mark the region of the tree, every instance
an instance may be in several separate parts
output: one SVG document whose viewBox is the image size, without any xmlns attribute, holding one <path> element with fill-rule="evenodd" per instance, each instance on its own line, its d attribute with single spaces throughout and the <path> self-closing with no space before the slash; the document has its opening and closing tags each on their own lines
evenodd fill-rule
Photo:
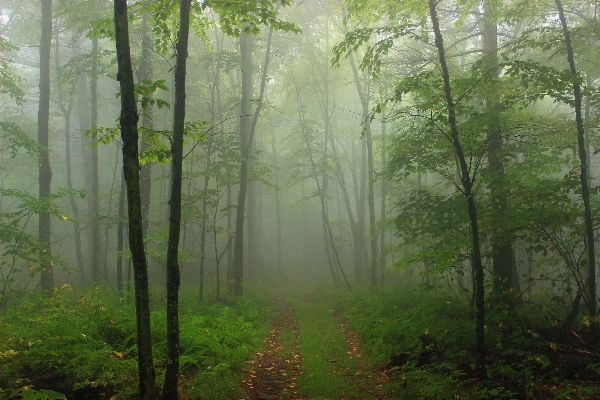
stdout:
<svg viewBox="0 0 600 400">
<path fill-rule="evenodd" d="M 38 121 L 39 165 L 39 200 L 50 198 L 52 174 L 49 156 L 49 124 L 50 102 L 50 60 L 52 29 L 52 0 L 41 0 L 42 10 L 41 22 L 40 57 L 40 77 L 39 86 L 40 90 L 39 101 Z M 54 286 L 53 268 L 51 261 L 51 226 L 50 213 L 42 211 L 39 215 L 39 238 L 43 245 L 40 268 L 41 272 L 41 289 L 47 291 L 51 296 Z"/>
<path fill-rule="evenodd" d="M 180 0 L 179 31 L 177 36 L 175 78 L 175 100 L 173 116 L 173 136 L 171 146 L 171 191 L 169 221 L 169 231 L 167 255 L 167 359 L 163 392 L 164 397 L 168 399 L 178 399 L 179 351 L 179 298 L 180 277 L 179 256 L 179 244 L 181 225 L 182 168 L 184 139 L 186 94 L 186 75 L 190 14 L 191 0 Z"/>
<path fill-rule="evenodd" d="M 495 275 L 494 282 L 495 290 L 503 292 L 501 298 L 510 304 L 514 303 L 509 295 L 516 287 L 519 282 L 513 282 L 514 272 L 512 244 L 506 224 L 505 216 L 509 206 L 506 185 L 503 140 L 499 115 L 500 107 L 496 85 L 501 72 L 498 63 L 497 24 L 495 19 L 496 7 L 492 1 L 484 1 L 483 27 L 482 31 L 483 51 L 486 60 L 485 64 L 489 71 L 487 78 L 489 86 L 485 100 L 486 112 L 488 113 L 487 134 L 489 143 L 488 152 L 488 164 L 491 176 L 490 189 L 490 204 L 500 223 L 491 237 L 493 270 Z"/>
<path fill-rule="evenodd" d="M 70 81 L 69 88 L 68 99 L 65 103 L 61 82 L 62 76 L 60 65 L 59 40 L 59 32 L 58 28 L 56 32 L 55 49 L 55 59 L 57 80 L 58 104 L 65 120 L 65 150 L 66 178 L 67 188 L 69 191 L 73 190 L 72 166 L 71 125 L 71 117 L 74 99 L 74 82 Z M 70 193 L 68 196 L 71 209 L 73 213 L 75 249 L 81 287 L 84 287 L 86 279 L 83 260 L 80 223 L 79 220 L 80 216 L 79 207 L 76 202 L 74 194 Z"/>
<path fill-rule="evenodd" d="M 135 96 L 135 90 L 129 43 L 129 33 L 127 7 L 127 0 L 114 0 L 114 11 L 115 35 L 118 67 L 117 79 L 120 83 L 121 97 L 121 112 L 120 116 L 121 134 L 123 145 L 123 166 L 127 189 L 128 218 L 129 222 L 129 244 L 133 263 L 135 294 L 139 387 L 141 399 L 155 400 L 156 392 L 151 342 L 149 299 L 148 286 L 148 271 L 144 246 L 143 236 L 141 202 L 139 177 L 138 134 L 137 128 L 138 118 Z"/>
<path fill-rule="evenodd" d="M 100 262 L 101 264 L 100 251 L 101 243 L 99 215 L 100 208 L 99 203 L 99 170 L 98 147 L 95 145 L 91 145 L 91 173 L 90 192 L 92 220 L 91 225 L 91 253 L 92 275 L 92 282 L 97 283 L 100 279 Z M 91 130 L 96 133 L 98 122 L 98 36 L 92 37 L 91 64 L 90 89 L 91 106 L 90 111 L 91 115 L 90 118 Z M 94 133 L 92 138 L 96 140 L 96 134 Z"/>
<path fill-rule="evenodd" d="M 429 13 L 435 37 L 435 43 L 438 53 L 442 75 L 445 98 L 447 105 L 447 121 L 450 131 L 449 139 L 453 145 L 460 169 L 460 179 L 462 186 L 462 193 L 466 200 L 470 223 L 472 248 L 472 253 L 471 257 L 475 274 L 476 290 L 475 302 L 476 308 L 476 325 L 475 329 L 476 339 L 476 356 L 475 371 L 480 380 L 486 379 L 487 375 L 485 368 L 486 351 L 485 344 L 485 317 L 484 286 L 484 273 L 481 255 L 479 236 L 479 224 L 473 188 L 473 180 L 464 153 L 460 138 L 456 120 L 456 104 L 452 94 L 452 90 L 443 39 L 440 28 L 435 0 L 428 0 Z"/>
<path fill-rule="evenodd" d="M 577 145 L 580 162 L 579 168 L 580 172 L 581 194 L 584 207 L 584 212 L 585 232 L 587 241 L 588 285 L 588 305 L 591 322 L 592 333 L 595 339 L 597 339 L 598 333 L 598 325 L 596 320 L 597 312 L 596 279 L 595 254 L 594 231 L 590 202 L 590 197 L 588 183 L 588 167 L 586 150 L 585 145 L 585 133 L 582 109 L 582 96 L 578 73 L 576 68 L 570 32 L 562 5 L 561 0 L 555 0 L 558 11 L 563 33 L 569 67 L 569 71 L 572 77 L 573 97 L 573 106 L 575 114 L 577 137 Z"/>
</svg>

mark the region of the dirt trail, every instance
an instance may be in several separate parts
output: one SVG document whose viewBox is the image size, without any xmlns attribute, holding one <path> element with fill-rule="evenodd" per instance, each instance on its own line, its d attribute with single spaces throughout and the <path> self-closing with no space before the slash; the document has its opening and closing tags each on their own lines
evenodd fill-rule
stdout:
<svg viewBox="0 0 600 400">
<path fill-rule="evenodd" d="M 296 387 L 297 378 L 302 374 L 298 324 L 294 316 L 295 308 L 286 302 L 283 295 L 275 295 L 273 299 L 273 316 L 270 322 L 272 327 L 261 351 L 257 353 L 253 360 L 248 361 L 248 369 L 241 383 L 245 400 L 273 400 L 277 399 L 296 400 L 307 400 L 311 398 L 299 393 Z M 352 396 L 343 400 L 368 398 L 373 399 L 387 399 L 380 387 L 388 381 L 385 371 L 375 371 L 369 366 L 361 352 L 359 343 L 355 335 L 341 318 L 334 317 L 345 340 L 350 363 L 342 374 L 348 387 L 353 387 L 360 393 L 365 393 L 362 397 Z"/>
<path fill-rule="evenodd" d="M 389 380 L 386 369 L 382 369 L 375 371 L 367 364 L 361 350 L 360 344 L 354 332 L 349 329 L 344 321 L 339 316 L 334 317 L 339 324 L 340 331 L 346 340 L 347 348 L 347 353 L 350 359 L 355 361 L 355 369 L 346 374 L 348 378 L 349 384 L 355 387 L 359 387 L 366 392 L 372 397 L 379 400 L 383 400 L 388 398 L 381 388 Z"/>
<path fill-rule="evenodd" d="M 271 322 L 272 328 L 265 342 L 264 349 L 256 355 L 254 359 L 249 362 L 249 370 L 246 374 L 241 384 L 246 400 L 264 400 L 285 399 L 300 400 L 305 398 L 296 394 L 296 378 L 301 374 L 300 367 L 300 359 L 298 337 L 298 329 L 294 315 L 294 308 L 284 301 L 283 296 L 274 296 L 273 301 L 274 310 Z"/>
</svg>

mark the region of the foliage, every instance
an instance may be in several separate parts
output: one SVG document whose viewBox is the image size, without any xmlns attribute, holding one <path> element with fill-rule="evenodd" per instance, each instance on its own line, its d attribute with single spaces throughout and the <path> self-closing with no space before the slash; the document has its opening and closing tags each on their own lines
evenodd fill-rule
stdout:
<svg viewBox="0 0 600 400">
<path fill-rule="evenodd" d="M 502 304 L 490 305 L 487 311 L 486 344 L 489 350 L 488 383 L 478 383 L 472 380 L 473 357 L 470 337 L 474 323 L 469 305 L 443 293 L 423 292 L 402 286 L 374 291 L 366 291 L 353 296 L 339 296 L 336 308 L 348 321 L 350 327 L 357 332 L 365 350 L 379 363 L 393 363 L 394 357 L 403 361 L 388 365 L 392 378 L 386 388 L 399 399 L 445 399 L 468 394 L 471 398 L 486 399 L 540 398 L 540 393 L 550 393 L 557 398 L 571 394 L 575 399 L 599 393 L 587 381 L 598 377 L 592 373 L 585 373 L 585 367 L 572 375 L 565 374 L 558 366 L 575 363 L 569 350 L 563 352 L 562 346 L 570 350 L 572 344 L 563 342 L 551 333 L 557 327 L 553 321 L 556 315 L 565 314 L 564 306 L 547 303 L 540 298 L 541 305 L 528 305 L 517 314 Z M 594 357 L 584 359 L 590 366 L 587 370 L 592 371 Z M 433 339 L 426 347 L 423 335 Z M 576 330 L 585 329 L 584 319 Z"/>
<path fill-rule="evenodd" d="M 56 204 L 57 200 L 73 194 L 80 194 L 83 198 L 83 193 L 78 191 L 61 189 L 44 199 L 39 199 L 26 192 L 15 189 L 0 189 L 0 196 L 16 200 L 13 210 L 0 213 L 0 284 L 2 288 L 0 292 L 0 309 L 6 306 L 8 292 L 21 278 L 25 278 L 25 285 L 39 272 L 39 263 L 41 255 L 45 251 L 45 247 L 36 236 L 29 233 L 27 228 L 32 219 L 41 213 L 48 213 L 63 222 L 70 221 L 69 217 L 65 216 Z M 60 263 L 55 253 L 45 260 L 53 263 Z"/>
<path fill-rule="evenodd" d="M 125 303 L 104 288 L 97 287 L 78 294 L 69 285 L 64 285 L 49 299 L 41 293 L 28 294 L 21 301 L 20 306 L 11 310 L 1 319 L 0 330 L 0 387 L 4 388 L 0 398 L 16 395 L 46 395 L 54 399 L 52 391 L 72 396 L 77 393 L 101 393 L 114 395 L 118 398 L 130 398 L 135 394 L 137 386 L 136 375 L 135 313 L 132 304 Z M 187 390 L 191 393 L 220 393 L 215 398 L 224 398 L 237 391 L 237 380 L 248 358 L 260 344 L 266 331 L 265 319 L 269 312 L 266 301 L 260 297 L 250 296 L 230 305 L 220 304 L 197 305 L 188 294 L 182 297 L 181 324 L 181 370 L 191 383 Z M 166 354 L 166 337 L 164 299 L 156 292 L 152 320 L 155 364 L 158 376 L 162 375 Z"/>
<path fill-rule="evenodd" d="M 20 85 L 22 80 L 22 78 L 14 72 L 13 67 L 9 58 L 5 57 L 5 53 L 8 53 L 12 51 L 16 51 L 18 48 L 12 44 L 4 37 L 0 37 L 0 51 L 3 55 L 0 59 L 0 94 L 7 95 L 18 104 L 21 105 L 25 94 Z"/>
</svg>

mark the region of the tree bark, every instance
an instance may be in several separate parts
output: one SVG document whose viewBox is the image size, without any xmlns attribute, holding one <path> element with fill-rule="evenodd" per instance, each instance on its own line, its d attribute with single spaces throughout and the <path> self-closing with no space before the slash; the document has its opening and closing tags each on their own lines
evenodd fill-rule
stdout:
<svg viewBox="0 0 600 400">
<path fill-rule="evenodd" d="M 71 135 L 71 119 L 74 99 L 73 92 L 69 93 L 69 99 L 65 107 L 62 89 L 60 82 L 61 75 L 60 70 L 59 37 L 59 31 L 57 29 L 55 47 L 55 60 L 56 66 L 58 103 L 65 120 L 65 151 L 66 179 L 67 187 L 69 191 L 73 190 L 72 175 Z M 80 218 L 79 208 L 74 195 L 71 192 L 68 196 L 70 206 L 73 213 L 73 220 L 76 262 L 79 273 L 80 284 L 83 289 L 86 280 L 85 275 L 83 259 L 80 226 L 79 220 Z"/>
<path fill-rule="evenodd" d="M 485 341 L 485 315 L 484 292 L 484 272 L 481 257 L 477 211 L 473 191 L 473 183 L 459 136 L 456 119 L 455 103 L 452 94 L 449 72 L 447 65 L 442 33 L 440 29 L 435 0 L 428 0 L 431 20 L 435 37 L 435 45 L 438 50 L 439 60 L 443 76 L 445 98 L 448 110 L 447 118 L 450 129 L 450 137 L 460 168 L 460 176 L 462 187 L 462 192 L 466 199 L 471 230 L 472 248 L 472 260 L 475 273 L 476 289 L 476 325 L 475 329 L 476 339 L 476 350 L 475 370 L 479 379 L 483 380 L 487 378 L 487 373 L 485 367 L 486 354 Z"/>
<path fill-rule="evenodd" d="M 123 290 L 123 255 L 124 245 L 125 211 L 126 183 L 123 173 L 121 175 L 121 182 L 119 196 L 118 214 L 117 233 L 117 262 L 116 266 L 117 274 L 117 289 L 120 294 Z"/>
<path fill-rule="evenodd" d="M 52 174 L 49 156 L 49 122 L 50 100 L 50 60 L 52 29 L 52 0 L 41 0 L 41 29 L 40 52 L 40 67 L 38 124 L 39 162 L 38 176 L 39 184 L 39 200 L 46 200 L 50 197 Z M 40 286 L 42 290 L 47 291 L 49 296 L 53 294 L 54 283 L 52 262 L 51 237 L 51 221 L 49 212 L 39 212 L 39 239 L 43 247 L 40 257 L 40 263 L 41 277 Z"/>
<path fill-rule="evenodd" d="M 280 275 L 283 273 L 282 256 L 282 243 L 281 202 L 279 188 L 279 170 L 275 132 L 272 123 L 270 127 L 271 133 L 271 144 L 273 156 L 273 168 L 274 190 L 276 228 L 276 232 L 277 270 Z"/>
<path fill-rule="evenodd" d="M 271 27 L 268 37 L 261 79 L 260 91 L 256 108 L 249 126 L 248 121 L 250 107 L 249 102 L 252 90 L 252 52 L 249 34 L 242 32 L 240 39 L 240 52 L 242 63 L 242 87 L 240 121 L 240 142 L 241 150 L 240 183 L 237 206 L 236 225 L 234 242 L 232 274 L 232 285 L 231 290 L 235 296 L 243 296 L 243 235 L 246 197 L 248 189 L 248 170 L 257 122 L 263 105 L 264 94 L 266 89 L 267 73 L 270 60 L 270 53 L 273 29 Z"/>
<path fill-rule="evenodd" d="M 380 284 L 382 287 L 385 283 L 386 250 L 385 237 L 386 226 L 385 222 L 387 214 L 386 210 L 387 188 L 387 180 L 384 173 L 381 177 L 381 223 L 382 221 L 379 234 L 380 240 L 380 257 L 379 261 L 380 273 Z M 386 149 L 387 145 L 386 138 L 387 138 L 386 131 L 386 112 L 384 107 L 381 116 L 382 120 L 381 127 L 382 152 L 381 157 L 382 171 L 386 172 L 387 166 L 387 160 Z"/>
<path fill-rule="evenodd" d="M 92 253 L 91 261 L 92 265 L 92 280 L 95 284 L 100 278 L 100 249 L 101 243 L 99 205 L 99 170 L 98 149 L 97 144 L 91 145 L 91 186 L 90 197 L 92 209 L 91 239 Z M 96 129 L 98 116 L 97 88 L 98 72 L 98 38 L 97 36 L 92 39 L 92 48 L 91 57 L 92 63 L 90 81 L 90 89 L 91 111 L 90 118 L 91 130 Z M 96 140 L 96 133 L 91 137 Z"/>
<path fill-rule="evenodd" d="M 167 252 L 167 356 L 163 396 L 167 399 L 178 399 L 177 387 L 179 372 L 179 336 L 178 299 L 180 283 L 180 274 L 178 254 L 181 225 L 182 177 L 182 171 L 185 119 L 186 93 L 186 75 L 189 29 L 191 0 L 180 0 L 180 21 L 176 49 L 177 54 L 175 72 L 175 100 L 173 122 L 173 136 L 171 148 L 171 188 L 169 226 L 169 234 Z"/>
<path fill-rule="evenodd" d="M 556 5 L 559 13 L 559 18 L 562 26 L 570 72 L 573 78 L 573 85 L 574 107 L 577 133 L 578 151 L 580 162 L 580 172 L 581 194 L 584 207 L 584 214 L 588 262 L 588 304 L 592 334 L 596 340 L 598 336 L 598 325 L 595 319 L 597 315 L 595 250 L 594 236 L 589 193 L 588 178 L 587 156 L 585 146 L 585 132 L 582 111 L 582 99 L 581 88 L 578 82 L 578 76 L 575 64 L 572 44 L 570 34 L 562 4 L 560 0 L 555 0 Z"/>
<path fill-rule="evenodd" d="M 305 120 L 299 90 L 297 84 L 294 82 L 295 91 L 297 100 L 298 116 L 301 127 L 302 133 L 306 146 L 312 171 L 312 176 L 316 183 L 321 207 L 321 215 L 323 234 L 323 242 L 325 249 L 329 269 L 336 288 L 340 286 L 339 276 L 337 275 L 332 256 L 332 246 L 336 246 L 331 239 L 328 218 L 326 200 L 326 194 L 323 186 L 319 180 L 319 172 L 310 145 L 309 135 L 305 132 L 304 125 Z M 327 171 L 323 171 L 323 175 L 325 175 Z M 326 154 L 324 154 L 324 158 L 326 158 Z M 323 163 L 324 167 L 327 164 Z"/>
<path fill-rule="evenodd" d="M 142 51 L 138 75 L 139 75 L 140 81 L 153 79 L 153 69 L 152 56 L 153 44 L 149 34 L 149 22 L 150 12 L 144 12 L 142 19 Z M 151 197 L 152 181 L 152 163 L 145 163 L 141 166 L 140 175 L 140 183 L 144 237 L 146 237 L 148 232 L 149 222 L 148 224 Z M 140 147 L 140 152 L 143 154 L 149 147 L 147 136 L 153 128 L 152 107 L 148 107 L 144 112 L 142 118 L 142 125 L 143 129 Z M 148 96 L 152 97 L 152 93 Z"/>
<path fill-rule="evenodd" d="M 206 195 L 209 185 L 210 177 L 207 172 L 204 178 L 204 186 L 203 184 L 204 197 L 202 203 L 202 213 L 201 234 L 200 253 L 201 251 L 200 268 L 199 293 L 199 302 L 202 302 L 204 297 L 204 287 L 205 265 L 205 261 L 206 259 L 205 254 L 206 232 L 207 210 L 207 199 Z M 210 171 L 211 166 L 212 150 L 213 145 L 210 137 L 206 158 L 206 171 Z"/>
<path fill-rule="evenodd" d="M 371 127 L 369 113 L 369 94 L 368 81 L 363 85 L 366 87 L 361 86 L 359 74 L 353 56 L 349 56 L 355 83 L 362 107 L 363 119 L 362 123 L 364 124 L 363 131 L 366 142 L 367 158 L 367 196 L 369 212 L 369 226 L 371 257 L 371 286 L 377 286 L 378 282 L 377 275 L 379 271 L 378 264 L 378 232 L 375 225 L 376 225 L 374 191 L 374 165 L 372 143 Z"/>
<path fill-rule="evenodd" d="M 143 400 L 156 400 L 156 392 L 154 371 L 152 355 L 148 285 L 148 272 L 143 237 L 140 186 L 139 185 L 138 133 L 137 128 L 138 118 L 134 88 L 134 80 L 130 54 L 127 5 L 127 0 L 114 0 L 114 12 L 115 34 L 118 68 L 117 78 L 120 84 L 121 96 L 121 111 L 120 118 L 123 147 L 123 166 L 127 189 L 128 218 L 129 222 L 129 243 L 132 256 L 134 275 L 136 315 L 138 364 L 138 373 L 140 396 Z"/>
<path fill-rule="evenodd" d="M 491 88 L 487 91 L 485 100 L 486 110 L 488 114 L 487 131 L 487 137 L 489 142 L 488 155 L 488 164 L 491 178 L 490 185 L 490 196 L 491 208 L 502 222 L 505 214 L 508 209 L 508 197 L 506 192 L 504 172 L 504 154 L 499 115 L 500 109 L 497 92 L 492 83 L 498 79 L 500 72 L 498 66 L 497 25 L 494 19 L 494 6 L 491 1 L 486 1 L 484 5 L 483 34 L 483 52 L 486 58 L 486 66 L 490 71 L 487 79 L 492 82 Z M 494 289 L 499 293 L 501 300 L 512 306 L 514 296 L 510 294 L 514 292 L 513 271 L 515 267 L 513 263 L 512 243 L 503 224 L 495 229 L 491 239 L 492 251 L 492 260 L 494 276 Z"/>
</svg>

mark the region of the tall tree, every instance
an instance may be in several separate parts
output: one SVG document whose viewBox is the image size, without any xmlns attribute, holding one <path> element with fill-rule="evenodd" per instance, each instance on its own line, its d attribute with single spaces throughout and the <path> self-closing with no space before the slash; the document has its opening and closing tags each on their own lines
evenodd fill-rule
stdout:
<svg viewBox="0 0 600 400">
<path fill-rule="evenodd" d="M 471 231 L 472 253 L 471 257 L 475 274 L 476 290 L 475 304 L 476 308 L 476 325 L 475 329 L 476 337 L 476 349 L 475 371 L 480 380 L 486 379 L 487 375 L 485 368 L 486 353 L 485 340 L 484 271 L 481 256 L 477 210 L 476 206 L 473 180 L 466 160 L 457 125 L 456 104 L 453 97 L 443 38 L 440 27 L 436 6 L 436 0 L 428 0 L 430 18 L 432 23 L 437 51 L 442 74 L 444 92 L 447 109 L 447 121 L 450 131 L 449 139 L 451 140 L 459 165 L 462 188 L 460 190 L 466 199 Z"/>
<path fill-rule="evenodd" d="M 361 104 L 362 108 L 363 122 L 363 132 L 367 153 L 367 186 L 368 190 L 367 195 L 368 199 L 369 219 L 369 231 L 371 254 L 371 284 L 375 287 L 378 283 L 377 274 L 379 273 L 378 262 L 378 249 L 377 245 L 378 239 L 378 232 L 376 228 L 374 185 L 374 165 L 370 115 L 369 114 L 369 104 L 370 88 L 368 76 L 365 74 L 362 85 L 358 72 L 353 55 L 350 55 L 350 61 L 352 68 L 355 83 Z"/>
<path fill-rule="evenodd" d="M 98 146 L 94 145 L 91 148 L 91 181 L 90 192 L 92 220 L 91 225 L 91 246 L 92 282 L 98 282 L 100 278 L 100 269 L 101 259 L 100 254 L 101 242 L 99 206 L 99 169 Z M 98 122 L 98 62 L 99 48 L 98 37 L 94 36 L 92 40 L 90 86 L 91 111 L 90 121 L 92 132 L 96 129 Z M 96 134 L 94 134 L 92 139 L 96 139 Z"/>
<path fill-rule="evenodd" d="M 149 24 L 150 12 L 144 12 L 142 19 L 142 43 L 141 41 L 142 50 L 138 74 L 139 85 L 142 85 L 144 80 L 151 81 L 153 77 L 153 68 L 152 55 L 153 45 L 149 33 L 150 29 Z M 150 205 L 152 182 L 152 163 L 146 162 L 141 166 L 140 175 L 140 187 L 142 199 L 142 212 L 144 236 L 147 237 L 148 227 L 148 218 Z M 144 130 L 141 137 L 140 152 L 143 154 L 149 147 L 149 141 L 147 137 L 149 133 L 153 128 L 152 107 L 147 107 L 144 111 L 142 118 L 142 126 Z M 151 99 L 154 93 L 150 92 L 147 97 Z"/>
<path fill-rule="evenodd" d="M 49 123 L 50 101 L 50 61 L 52 30 L 52 0 L 41 0 L 41 28 L 40 51 L 40 64 L 38 126 L 39 160 L 38 178 L 39 184 L 39 199 L 44 200 L 50 198 L 52 174 L 49 156 Z M 51 221 L 49 212 L 45 211 L 39 214 L 39 239 L 43 247 L 40 257 L 41 283 L 40 288 L 52 294 L 54 284 L 53 269 L 51 261 Z"/>
<path fill-rule="evenodd" d="M 242 85 L 240 117 L 240 144 L 241 152 L 240 183 L 238 196 L 236 222 L 236 231 L 234 242 L 232 274 L 233 282 L 233 294 L 240 297 L 243 293 L 243 268 L 244 264 L 243 247 L 244 243 L 243 238 L 244 221 L 246 198 L 248 187 L 249 164 L 252 153 L 256 128 L 262 106 L 266 88 L 267 74 L 270 61 L 270 53 L 272 40 L 273 28 L 271 27 L 268 37 L 260 84 L 260 90 L 257 102 L 257 106 L 253 114 L 250 114 L 250 101 L 252 90 L 252 58 L 251 37 L 249 33 L 242 32 L 240 38 L 240 51 L 242 67 Z"/>
<path fill-rule="evenodd" d="M 185 120 L 186 92 L 186 74 L 191 0 L 180 0 L 179 29 L 176 48 L 175 87 L 175 99 L 173 119 L 173 135 L 171 147 L 171 189 L 169 223 L 169 235 L 167 249 L 167 358 L 163 394 L 166 399 L 178 399 L 179 351 L 179 308 L 178 308 L 180 280 L 179 255 L 179 245 L 181 226 L 182 180 L 182 172 Z"/>
<path fill-rule="evenodd" d="M 148 280 L 148 271 L 143 238 L 141 203 L 139 175 L 138 133 L 137 128 L 138 118 L 135 94 L 135 87 L 130 53 L 127 5 L 127 0 L 114 0 L 114 12 L 115 34 L 118 68 L 117 79 L 120 83 L 121 97 L 121 112 L 120 116 L 121 134 L 123 145 L 123 166 L 127 189 L 128 218 L 129 222 L 129 244 L 132 258 L 134 274 L 138 362 L 138 373 L 140 396 L 143 400 L 156 400 L 156 392 L 151 340 Z"/>
<path fill-rule="evenodd" d="M 250 34 L 243 31 L 240 36 L 241 80 L 242 84 L 240 103 L 240 149 L 241 153 L 240 180 L 236 211 L 235 235 L 234 239 L 232 272 L 231 276 L 232 280 L 230 289 L 235 296 L 239 296 L 243 295 L 243 272 L 244 222 L 246 197 L 248 186 L 248 165 L 252 143 L 250 138 L 249 109 L 249 103 L 252 87 L 252 75 L 251 50 L 249 44 Z"/>
<path fill-rule="evenodd" d="M 510 292 L 514 291 L 517 282 L 513 282 L 514 272 L 512 249 L 512 244 L 504 222 L 504 216 L 508 209 L 508 197 L 506 191 L 503 140 L 501 131 L 499 114 L 500 110 L 498 95 L 495 85 L 500 73 L 498 62 L 498 56 L 496 10 L 494 2 L 485 0 L 482 35 L 483 51 L 487 68 L 490 72 L 486 75 L 489 83 L 489 88 L 486 93 L 485 105 L 488 116 L 487 125 L 487 134 L 489 143 L 488 152 L 488 163 L 491 177 L 490 186 L 490 203 L 500 222 L 491 238 L 493 271 L 495 276 L 494 283 L 494 288 L 503 293 L 501 297 L 510 304 L 512 304 Z"/>
<path fill-rule="evenodd" d="M 56 66 L 58 103 L 65 121 L 65 129 L 64 133 L 65 141 L 65 157 L 67 190 L 73 191 L 72 164 L 71 125 L 71 120 L 74 98 L 74 91 L 72 87 L 69 88 L 68 99 L 65 103 L 61 82 L 59 42 L 59 31 L 57 28 L 55 43 L 55 64 Z M 75 252 L 81 287 L 84 287 L 86 280 L 83 259 L 82 249 L 79 206 L 78 206 L 72 191 L 68 196 L 69 201 L 73 215 L 73 223 L 74 229 L 73 233 L 75 244 Z"/>
<path fill-rule="evenodd" d="M 585 133 L 582 109 L 582 96 L 578 73 L 576 68 L 571 36 L 562 4 L 560 0 L 555 0 L 558 11 L 563 33 L 570 73 L 573 81 L 573 93 L 576 128 L 577 132 L 578 153 L 580 161 L 580 173 L 581 195 L 584 206 L 584 215 L 588 263 L 588 306 L 591 323 L 592 333 L 597 340 L 598 333 L 598 324 L 596 320 L 597 312 L 596 279 L 595 254 L 594 231 L 590 202 L 590 198 L 588 182 L 588 170 L 587 157 L 585 145 Z"/>
</svg>

